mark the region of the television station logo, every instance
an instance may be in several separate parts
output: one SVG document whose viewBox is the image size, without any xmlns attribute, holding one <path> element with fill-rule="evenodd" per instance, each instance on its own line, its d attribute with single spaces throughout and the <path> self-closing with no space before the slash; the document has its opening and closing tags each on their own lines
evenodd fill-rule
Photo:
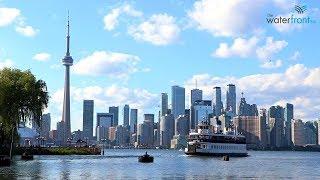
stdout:
<svg viewBox="0 0 320 180">
<path fill-rule="evenodd" d="M 272 24 L 312 24 L 317 23 L 317 21 L 307 13 L 307 7 L 308 6 L 304 5 L 295 4 L 291 13 L 291 15 L 289 14 L 284 16 L 278 15 L 279 16 L 275 16 L 272 14 L 268 14 L 266 19 L 267 23 Z"/>
</svg>

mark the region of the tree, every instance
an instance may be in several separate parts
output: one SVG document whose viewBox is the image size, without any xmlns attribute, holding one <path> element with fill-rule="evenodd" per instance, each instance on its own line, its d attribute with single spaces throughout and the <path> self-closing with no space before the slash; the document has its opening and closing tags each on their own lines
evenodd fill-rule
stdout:
<svg viewBox="0 0 320 180">
<path fill-rule="evenodd" d="M 19 124 L 34 121 L 39 125 L 41 120 L 43 111 L 47 106 L 49 98 L 46 83 L 42 80 L 37 80 L 35 76 L 29 71 L 31 70 L 23 71 L 16 69 L 5 68 L 0 71 L 0 144 L 4 145 L 8 145 L 10 141 L 11 134 L 17 135 L 17 129 Z"/>
</svg>

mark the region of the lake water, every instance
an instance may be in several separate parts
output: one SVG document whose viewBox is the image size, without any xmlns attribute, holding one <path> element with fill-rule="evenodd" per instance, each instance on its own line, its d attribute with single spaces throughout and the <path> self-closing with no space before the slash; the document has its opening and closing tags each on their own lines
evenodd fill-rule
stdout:
<svg viewBox="0 0 320 180">
<path fill-rule="evenodd" d="M 148 153 L 155 157 L 154 163 L 146 164 L 138 163 L 137 156 L 144 154 L 146 150 L 124 149 L 107 149 L 104 156 L 35 156 L 33 161 L 23 161 L 16 157 L 15 163 L 10 167 L 0 167 L 0 179 L 6 178 L 9 179 L 243 179 L 241 178 L 250 179 L 320 179 L 320 152 L 287 152 L 249 151 L 249 157 L 235 158 L 231 156 L 230 161 L 222 161 L 222 158 L 216 157 L 204 157 L 186 156 L 182 151 L 168 150 L 148 150 Z"/>
</svg>

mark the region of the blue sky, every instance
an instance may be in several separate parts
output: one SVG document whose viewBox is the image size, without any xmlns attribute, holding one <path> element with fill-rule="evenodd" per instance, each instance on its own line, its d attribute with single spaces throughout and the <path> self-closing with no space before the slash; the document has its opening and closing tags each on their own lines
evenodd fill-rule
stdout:
<svg viewBox="0 0 320 180">
<path fill-rule="evenodd" d="M 220 86 L 225 88 L 228 83 L 236 83 L 238 96 L 243 91 L 249 103 L 257 103 L 260 108 L 267 108 L 272 105 L 289 102 L 295 105 L 295 117 L 305 120 L 315 120 L 319 117 L 320 105 L 320 68 L 319 64 L 320 50 L 317 42 L 320 42 L 320 23 L 319 4 L 313 1 L 265 0 L 250 1 L 246 0 L 235 0 L 231 1 L 219 0 L 214 1 L 206 0 L 191 1 L 173 0 L 155 2 L 151 1 L 76 1 L 30 0 L 26 2 L 15 0 L 0 0 L 0 67 L 14 67 L 22 69 L 30 69 L 38 77 L 47 82 L 51 98 L 49 107 L 46 111 L 52 113 L 52 127 L 56 128 L 56 122 L 61 120 L 62 101 L 63 97 L 64 69 L 60 61 L 65 53 L 66 19 L 68 9 L 71 17 L 71 54 L 74 60 L 71 76 L 72 105 L 71 112 L 73 130 L 82 129 L 82 99 L 95 99 L 95 112 L 106 112 L 108 106 L 129 104 L 133 107 L 139 108 L 140 122 L 142 113 L 157 113 L 160 100 L 159 96 L 161 92 L 170 92 L 170 86 L 177 84 L 186 87 L 188 106 L 190 89 L 194 87 L 197 79 L 199 88 L 204 90 L 205 99 L 211 99 L 213 86 Z M 298 17 L 311 17 L 319 22 L 312 24 L 269 24 L 265 21 L 269 14 L 285 17 L 290 17 L 292 13 Z M 295 5 L 307 5 L 307 10 L 302 16 L 293 11 Z"/>
</svg>

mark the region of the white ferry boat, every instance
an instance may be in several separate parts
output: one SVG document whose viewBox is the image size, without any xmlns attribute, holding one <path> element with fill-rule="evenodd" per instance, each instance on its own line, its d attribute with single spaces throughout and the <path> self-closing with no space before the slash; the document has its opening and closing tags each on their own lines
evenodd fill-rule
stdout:
<svg viewBox="0 0 320 180">
<path fill-rule="evenodd" d="M 236 132 L 228 132 L 225 134 L 221 133 L 221 131 L 217 129 L 217 133 L 212 125 L 211 127 L 208 122 L 203 122 L 197 126 L 198 128 L 197 132 L 190 132 L 188 139 L 187 148 L 185 148 L 185 154 L 190 155 L 218 156 L 223 156 L 227 155 L 232 156 L 243 157 L 248 155 L 246 145 L 246 140 L 245 136 L 237 134 Z"/>
</svg>

